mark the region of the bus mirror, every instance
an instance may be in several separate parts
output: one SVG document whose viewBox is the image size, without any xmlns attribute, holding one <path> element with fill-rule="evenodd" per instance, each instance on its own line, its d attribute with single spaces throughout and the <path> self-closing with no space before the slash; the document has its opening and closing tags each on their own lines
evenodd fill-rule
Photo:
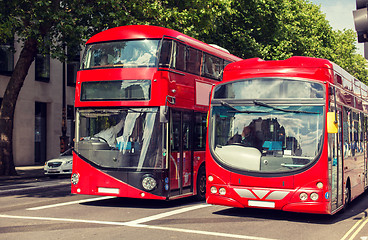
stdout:
<svg viewBox="0 0 368 240">
<path fill-rule="evenodd" d="M 167 115 L 167 108 L 169 107 L 165 106 L 160 106 L 160 122 L 162 123 L 166 123 L 168 122 Z"/>
<path fill-rule="evenodd" d="M 337 133 L 338 131 L 338 124 L 336 120 L 336 113 L 334 112 L 328 112 L 327 115 L 327 132 L 330 133 Z"/>
</svg>

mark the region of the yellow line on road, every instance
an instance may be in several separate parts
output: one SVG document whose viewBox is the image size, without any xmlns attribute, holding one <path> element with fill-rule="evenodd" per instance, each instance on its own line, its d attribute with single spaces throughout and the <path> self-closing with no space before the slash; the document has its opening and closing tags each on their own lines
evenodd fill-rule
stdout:
<svg viewBox="0 0 368 240">
<path fill-rule="evenodd" d="M 366 219 L 359 227 L 349 239 L 349 240 L 353 240 L 356 236 L 362 229 L 365 225 L 366 223 L 367 225 L 368 219 Z"/>
<path fill-rule="evenodd" d="M 354 224 L 354 226 L 340 239 L 343 240 L 347 239 L 349 240 L 353 240 L 356 236 L 368 222 L 368 219 L 367 219 L 364 217 Z M 349 236 L 351 234 L 350 238 L 348 238 Z"/>
</svg>

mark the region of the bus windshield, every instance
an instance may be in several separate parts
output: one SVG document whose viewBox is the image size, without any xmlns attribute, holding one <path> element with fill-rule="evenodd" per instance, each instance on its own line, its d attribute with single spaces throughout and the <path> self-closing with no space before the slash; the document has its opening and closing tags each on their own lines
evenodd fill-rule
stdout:
<svg viewBox="0 0 368 240">
<path fill-rule="evenodd" d="M 101 167 L 108 168 L 133 168 L 137 170 L 157 168 L 161 169 L 165 167 L 166 161 L 165 159 L 166 153 L 163 149 L 163 132 L 159 119 L 159 112 L 157 107 L 152 108 L 107 109 L 85 110 L 78 110 L 78 118 L 77 131 L 79 135 L 76 144 L 76 151 L 82 156 L 91 162 Z"/>
<path fill-rule="evenodd" d="M 227 104 L 221 104 L 221 106 L 213 106 L 212 111 L 213 121 L 212 148 L 219 161 L 230 167 L 241 170 L 249 171 L 272 172 L 285 172 L 294 170 L 305 166 L 313 162 L 320 150 L 322 141 L 324 106 L 295 106 L 260 104 L 259 101 L 252 105 L 238 105 L 234 106 Z"/>
<path fill-rule="evenodd" d="M 151 40 L 145 39 L 143 40 L 136 40 L 122 41 L 106 42 L 91 44 L 87 45 L 84 56 L 83 61 L 82 59 L 81 69 L 100 68 L 111 68 L 115 67 L 124 68 L 149 67 L 153 67 L 157 66 L 157 54 L 159 46 L 159 40 Z"/>
</svg>

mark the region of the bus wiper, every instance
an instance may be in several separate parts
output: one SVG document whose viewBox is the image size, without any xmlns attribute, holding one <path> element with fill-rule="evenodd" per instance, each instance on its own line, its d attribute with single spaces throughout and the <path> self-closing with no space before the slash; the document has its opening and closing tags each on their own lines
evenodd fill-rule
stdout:
<svg viewBox="0 0 368 240">
<path fill-rule="evenodd" d="M 239 110 L 237 109 L 233 106 L 226 102 L 222 101 L 220 101 L 221 105 L 229 108 L 233 110 L 234 111 L 228 111 L 230 112 L 245 113 L 265 113 L 267 112 L 259 111 L 255 111 Z"/>
<path fill-rule="evenodd" d="M 237 109 L 228 103 L 223 101 L 219 102 L 221 103 L 221 105 L 229 108 L 233 110 L 239 112 L 237 111 L 241 111 Z"/>
<path fill-rule="evenodd" d="M 273 109 L 274 110 L 285 112 L 296 113 L 314 114 L 321 114 L 318 112 L 301 111 L 299 110 L 292 110 L 284 109 L 276 107 L 273 106 L 259 101 L 254 100 L 253 102 L 255 105 L 264 107 Z"/>
<path fill-rule="evenodd" d="M 154 112 L 152 111 L 144 111 L 141 109 L 126 108 L 126 110 L 130 111 L 131 112 L 137 113 L 141 113 Z"/>
<path fill-rule="evenodd" d="M 306 165 L 300 164 L 295 164 L 281 163 L 281 166 L 289 168 L 298 168 L 303 167 Z"/>
</svg>

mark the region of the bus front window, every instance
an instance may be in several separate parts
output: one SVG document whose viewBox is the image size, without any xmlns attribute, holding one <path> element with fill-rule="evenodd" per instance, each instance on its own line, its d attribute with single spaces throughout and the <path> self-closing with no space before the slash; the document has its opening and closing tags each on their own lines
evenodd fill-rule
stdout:
<svg viewBox="0 0 368 240">
<path fill-rule="evenodd" d="M 252 78 L 222 83 L 214 89 L 211 114 L 212 112 L 210 130 L 212 152 L 215 159 L 220 163 L 233 169 L 249 171 L 273 173 L 294 171 L 312 163 L 317 159 L 322 147 L 324 124 L 325 86 L 311 80 L 266 77 L 268 78 Z"/>
<path fill-rule="evenodd" d="M 319 153 L 322 141 L 323 121 L 323 106 L 288 106 L 282 105 L 270 107 L 270 105 L 258 106 L 260 105 L 244 105 L 231 108 L 225 104 L 222 106 L 217 106 L 213 107 L 213 134 L 214 136 L 212 148 L 219 160 L 230 167 L 242 170 L 250 171 L 271 172 L 285 172 L 297 169 L 305 166 L 313 162 Z"/>
<path fill-rule="evenodd" d="M 78 110 L 79 120 L 77 126 L 79 140 L 76 143 L 76 151 L 86 159 L 101 167 L 108 168 L 133 168 L 139 170 L 143 169 L 164 168 L 165 160 L 162 153 L 163 143 L 162 128 L 159 121 L 159 117 L 158 108 L 131 108 L 123 110 L 108 109 L 88 110 Z"/>
<path fill-rule="evenodd" d="M 144 40 L 136 40 L 124 41 L 108 42 L 89 44 L 86 49 L 82 62 L 81 69 L 100 68 L 108 68 L 117 67 L 124 68 L 147 67 L 155 67 L 157 64 L 157 53 L 159 45 L 159 40 L 152 40 L 146 39 Z"/>
</svg>

